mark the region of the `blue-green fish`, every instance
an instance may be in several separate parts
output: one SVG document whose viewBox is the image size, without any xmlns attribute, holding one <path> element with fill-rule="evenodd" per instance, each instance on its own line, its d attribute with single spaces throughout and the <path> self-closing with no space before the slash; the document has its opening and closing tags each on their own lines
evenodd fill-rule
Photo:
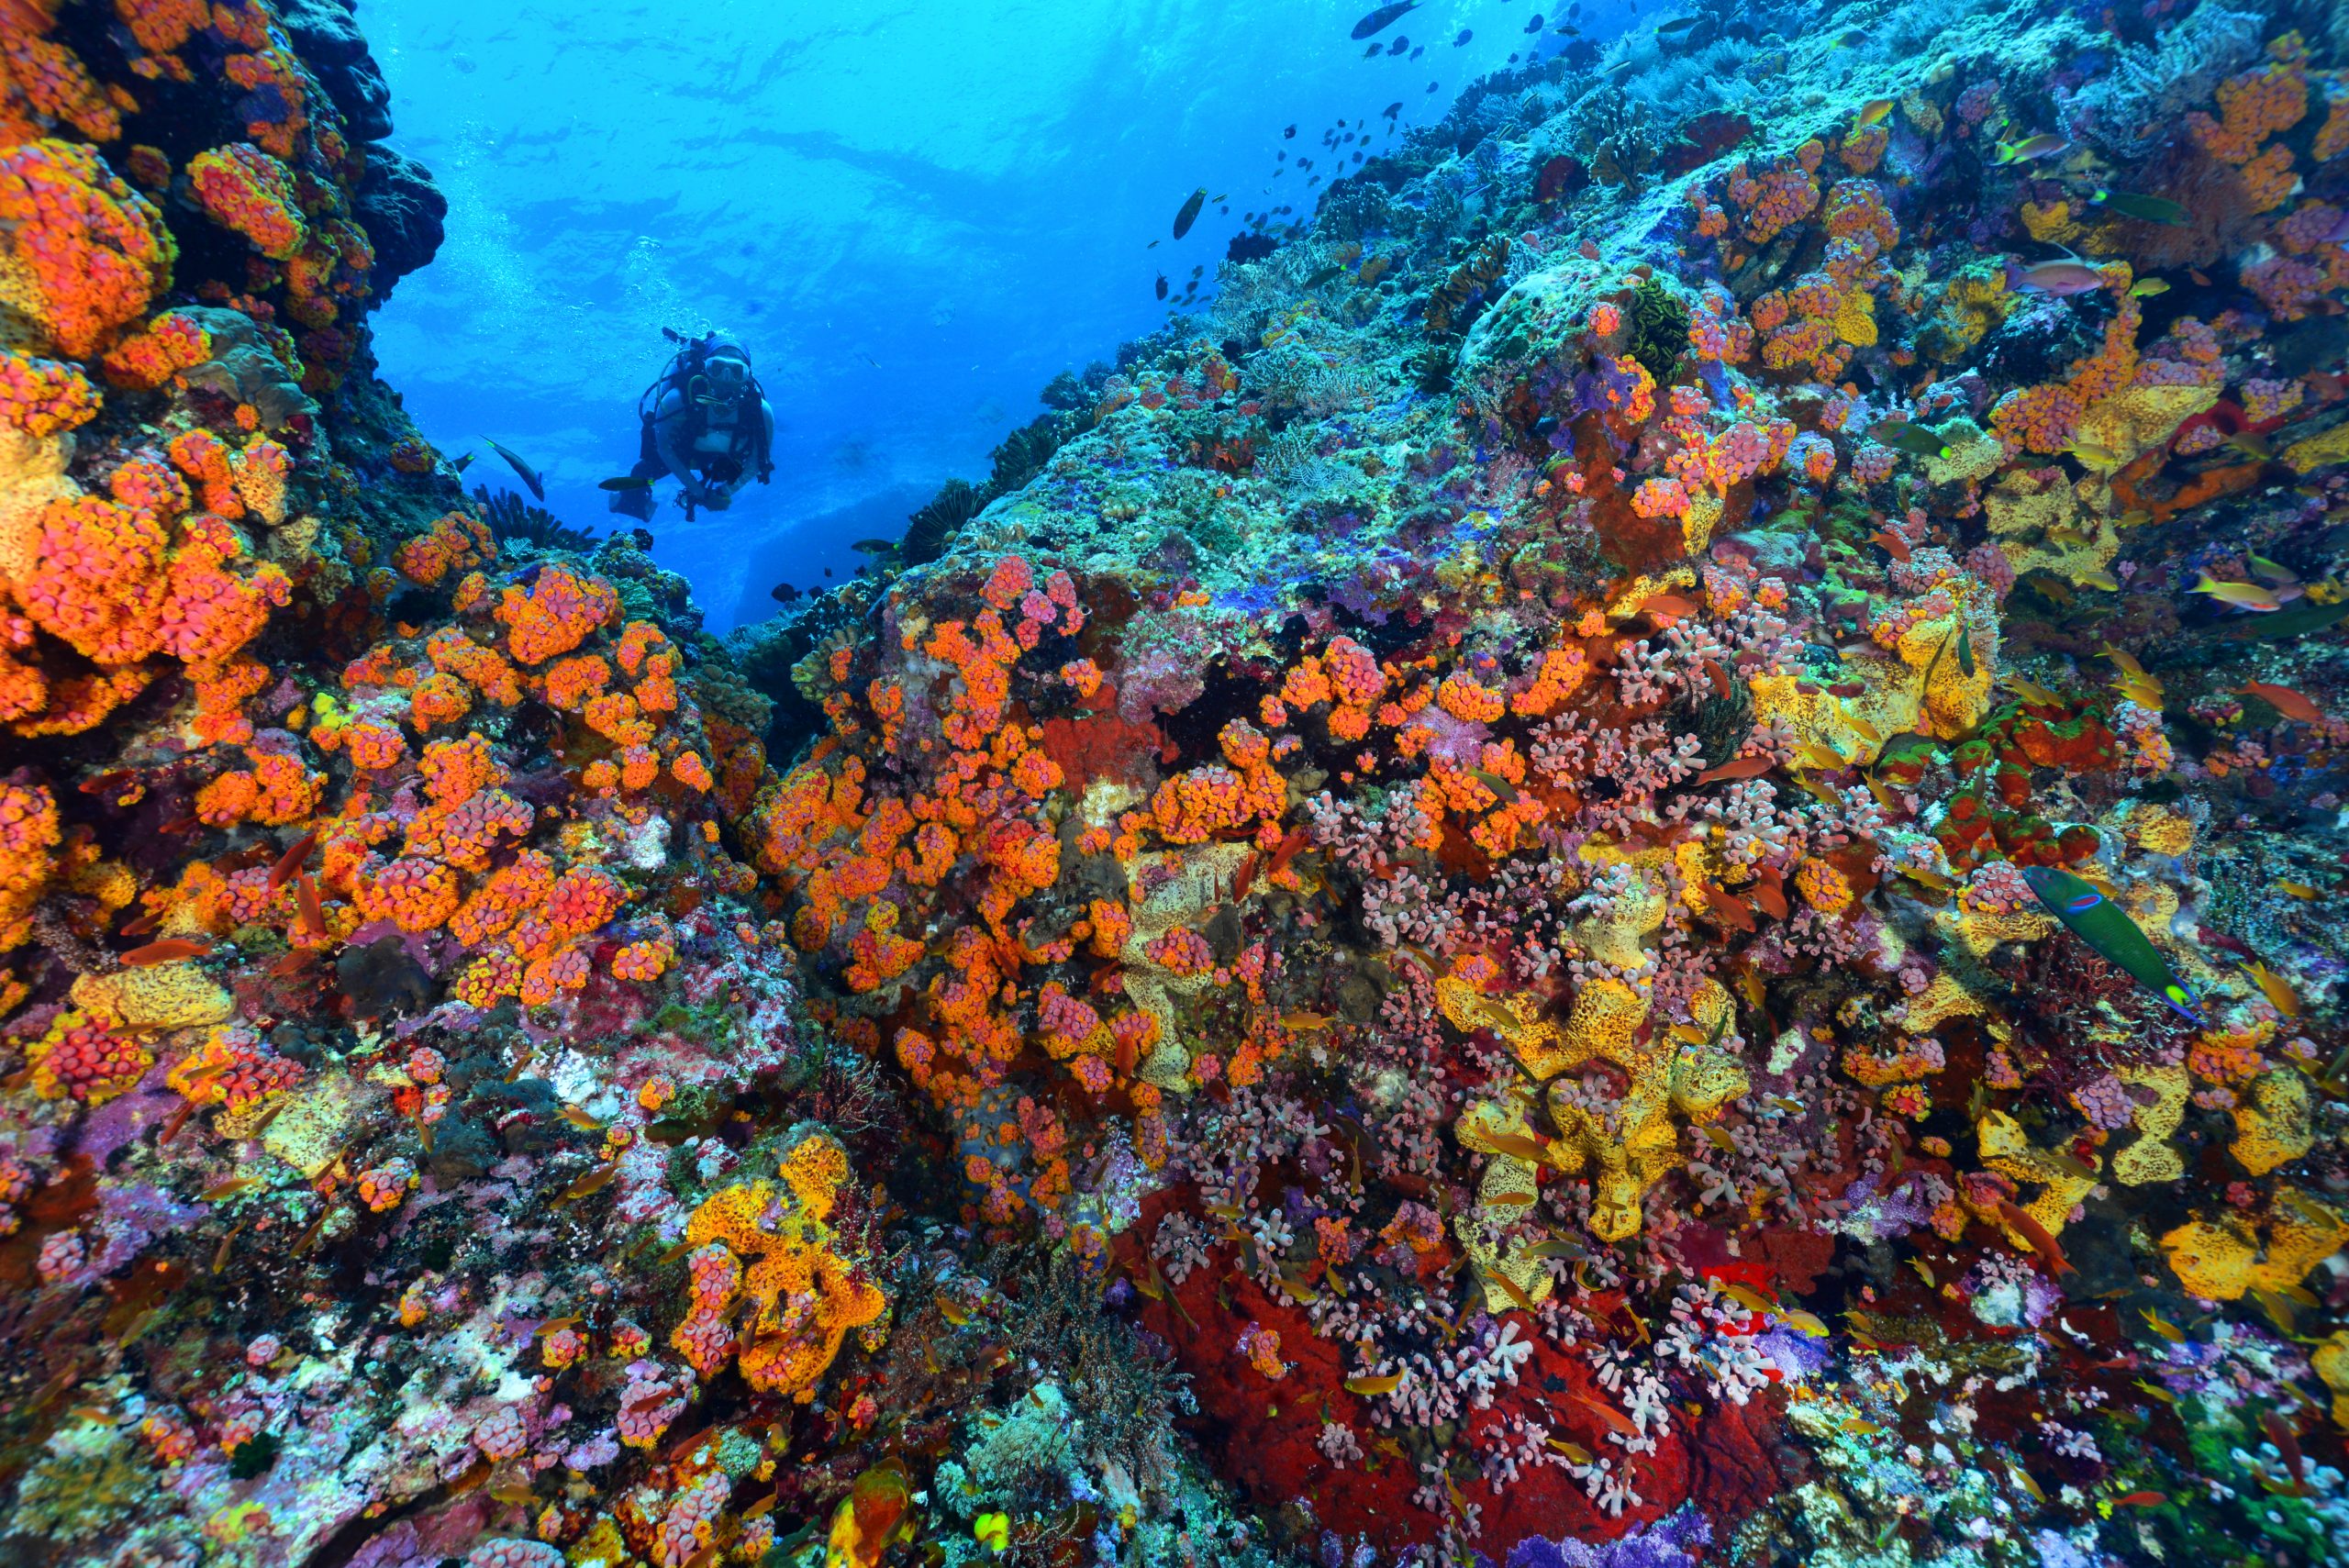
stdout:
<svg viewBox="0 0 2349 1568">
<path fill-rule="evenodd" d="M 2132 918 L 2080 876 L 2051 866 L 2020 867 L 2021 876 L 2048 910 L 2099 953 L 2160 996 L 2186 1018 L 2200 1027 L 2206 1023 L 2192 1007 L 2196 998 Z"/>
</svg>

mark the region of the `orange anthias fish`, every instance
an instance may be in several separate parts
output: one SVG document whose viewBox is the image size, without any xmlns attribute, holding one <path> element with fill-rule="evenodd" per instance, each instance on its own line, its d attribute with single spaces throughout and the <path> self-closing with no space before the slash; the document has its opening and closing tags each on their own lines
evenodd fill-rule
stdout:
<svg viewBox="0 0 2349 1568">
<path fill-rule="evenodd" d="M 211 951 L 208 943 L 179 939 L 165 939 L 129 951 L 120 955 L 119 961 L 126 968 L 142 968 L 202 957 Z"/>
<path fill-rule="evenodd" d="M 1702 784 L 1720 781 L 1752 778 L 1767 772 L 1776 764 L 1767 756 L 1750 756 L 1736 759 L 1709 769 L 1698 774 L 1696 783 Z"/>
<path fill-rule="evenodd" d="M 317 884 L 308 872 L 298 872 L 295 882 L 297 906 L 305 933 L 312 940 L 323 940 L 328 933 Z"/>
<path fill-rule="evenodd" d="M 1752 931 L 1756 927 L 1752 911 L 1745 904 L 1709 884 L 1701 886 L 1709 909 L 1724 927 L 1740 931 Z"/>
<path fill-rule="evenodd" d="M 1626 1437 L 1638 1437 L 1640 1429 L 1625 1415 L 1602 1400 L 1577 1393 L 1570 1396 L 1577 1404 L 1593 1414 L 1609 1430 Z"/>
<path fill-rule="evenodd" d="M 1266 870 L 1269 873 L 1275 874 L 1284 870 L 1309 841 L 1308 829 L 1301 826 L 1290 830 L 1275 851 Z"/>
<path fill-rule="evenodd" d="M 2262 1412 L 2260 1418 L 2261 1426 L 2284 1460 L 2295 1486 L 2305 1486 L 2305 1463 L 2295 1429 L 2272 1408 Z"/>
<path fill-rule="evenodd" d="M 2002 1200 L 1998 1207 L 2000 1218 L 2021 1236 L 2057 1274 L 2076 1273 L 2056 1240 L 2035 1217 L 2009 1200 Z"/>
<path fill-rule="evenodd" d="M 1687 599 L 1675 595 L 1660 593 L 1650 596 L 1641 604 L 1637 612 L 1652 617 L 1687 617 L 1695 615 L 1697 606 Z"/>
<path fill-rule="evenodd" d="M 1244 899 L 1252 884 L 1262 856 L 1252 851 L 1242 863 L 1239 871 L 1234 874 L 1231 884 L 1230 896 L 1235 904 Z"/>
<path fill-rule="evenodd" d="M 1896 562 L 1907 563 L 1912 559 L 1912 549 L 1907 540 L 1887 529 L 1880 528 L 1869 535 L 1869 540 L 1882 547 Z"/>
<path fill-rule="evenodd" d="M 2322 722 L 2323 714 L 2311 700 L 2291 688 L 2268 683 L 2251 682 L 2237 689 L 2238 695 L 2254 695 L 2268 703 L 2288 719 L 2311 724 Z"/>
<path fill-rule="evenodd" d="M 317 844 L 319 834 L 314 830 L 304 835 L 295 842 L 274 864 L 268 880 L 268 887 L 273 891 L 291 881 L 301 869 Z"/>
</svg>

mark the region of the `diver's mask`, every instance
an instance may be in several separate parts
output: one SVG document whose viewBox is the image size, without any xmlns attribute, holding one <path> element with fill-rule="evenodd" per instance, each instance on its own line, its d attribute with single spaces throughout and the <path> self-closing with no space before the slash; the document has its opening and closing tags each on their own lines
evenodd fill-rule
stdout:
<svg viewBox="0 0 2349 1568">
<path fill-rule="evenodd" d="M 751 368 L 746 361 L 730 353 L 710 356 L 704 363 L 701 378 L 704 385 L 696 389 L 699 395 L 713 402 L 730 403 L 740 398 L 751 381 Z"/>
</svg>

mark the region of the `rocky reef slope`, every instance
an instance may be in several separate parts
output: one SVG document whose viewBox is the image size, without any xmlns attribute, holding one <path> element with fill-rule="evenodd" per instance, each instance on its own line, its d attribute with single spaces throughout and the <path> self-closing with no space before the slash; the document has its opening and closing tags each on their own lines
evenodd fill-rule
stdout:
<svg viewBox="0 0 2349 1568">
<path fill-rule="evenodd" d="M 1438 1563 L 2320 1562 L 2349 1557 L 2341 1432 L 2349 1373 L 2341 814 L 2349 319 L 2349 39 L 2324 7 L 2166 7 L 2094 22 L 2038 4 L 1694 15 L 1479 84 L 1444 122 L 1234 249 L 1208 306 L 1050 394 L 983 486 L 952 485 L 864 576 L 721 645 L 634 535 L 591 540 L 524 506 L 473 501 L 369 372 L 364 310 L 436 242 L 429 182 L 384 149 L 384 96 L 349 16 L 333 6 L 0 5 L 0 1549 L 27 1562 L 327 1564 Z"/>
</svg>

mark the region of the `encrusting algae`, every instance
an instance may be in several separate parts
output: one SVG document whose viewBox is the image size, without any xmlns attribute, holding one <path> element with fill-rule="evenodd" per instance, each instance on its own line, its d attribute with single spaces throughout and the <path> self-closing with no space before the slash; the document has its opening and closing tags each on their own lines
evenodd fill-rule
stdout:
<svg viewBox="0 0 2349 1568">
<path fill-rule="evenodd" d="M 2094 18 L 2025 0 L 1886 12 L 1662 16 L 1605 43 L 1551 29 L 1440 121 L 1248 227 L 1162 329 L 1084 375 L 853 579 L 720 640 L 638 532 L 585 540 L 540 510 L 467 495 L 371 367 L 367 311 L 438 244 L 438 196 L 361 131 L 374 68 L 348 17 L 314 3 L 0 5 L 0 1549 L 11 1561 L 614 1568 L 901 1563 L 2052 1563 L 2349 1561 L 2349 1038 L 2342 1024 L 2349 428 L 2349 33 L 2320 6 L 2161 6 Z M 1355 32 L 1386 49 L 1412 8 L 1381 6 Z"/>
</svg>

